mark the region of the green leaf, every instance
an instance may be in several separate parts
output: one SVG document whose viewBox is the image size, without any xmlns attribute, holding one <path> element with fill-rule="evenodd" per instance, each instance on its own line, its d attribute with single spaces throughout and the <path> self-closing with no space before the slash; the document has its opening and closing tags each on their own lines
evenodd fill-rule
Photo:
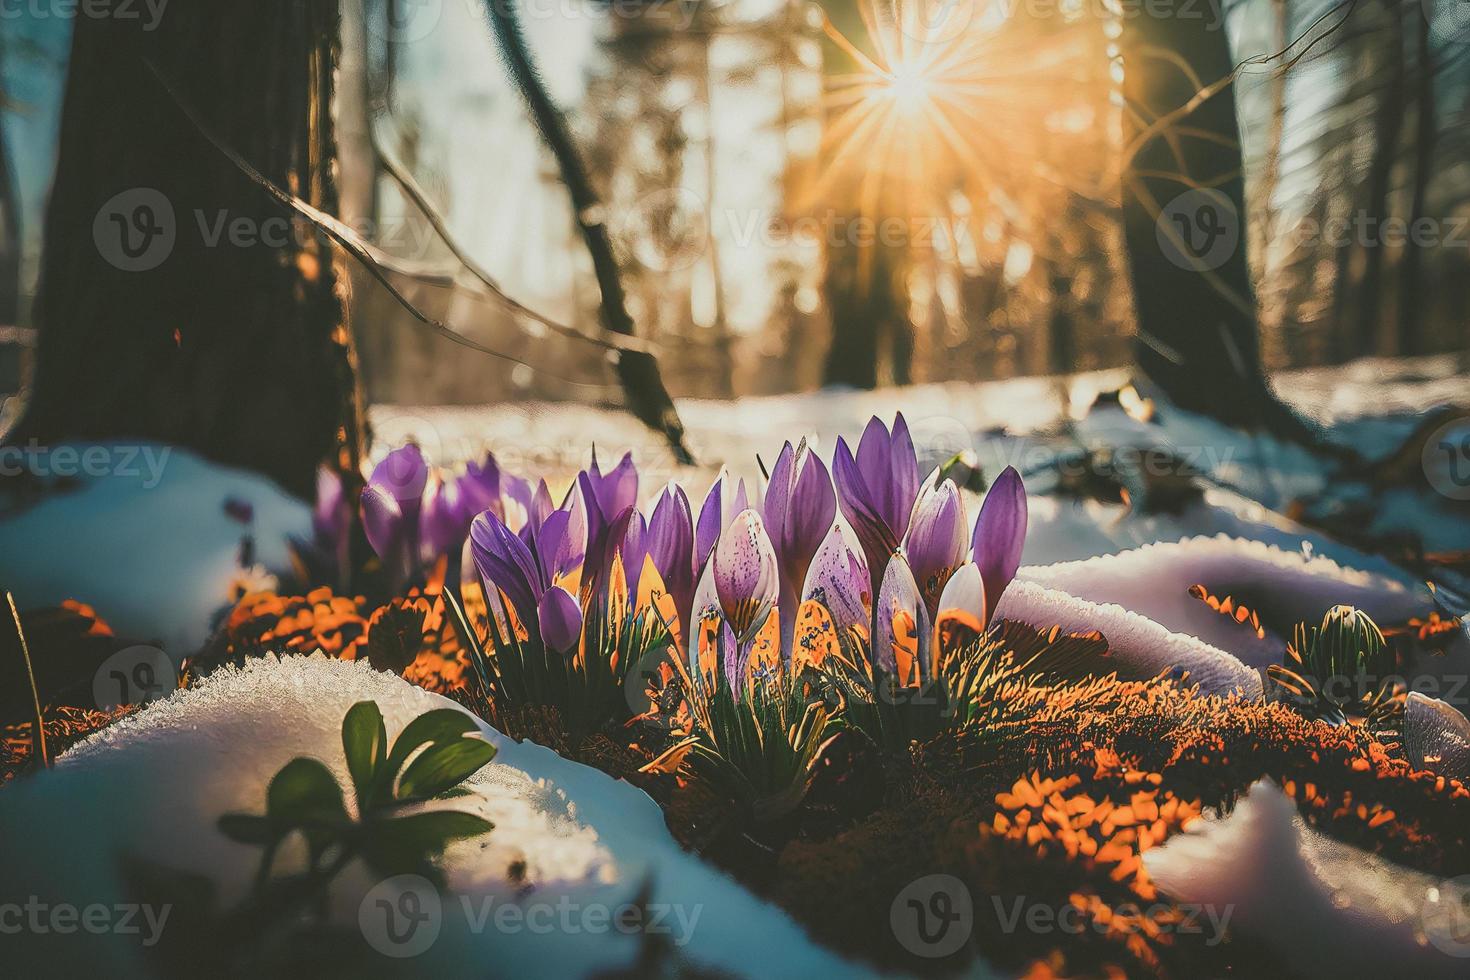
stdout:
<svg viewBox="0 0 1470 980">
<path fill-rule="evenodd" d="M 362 701 L 353 705 L 344 718 L 342 728 L 342 741 L 348 769 L 351 777 L 360 815 L 365 813 L 372 804 L 372 791 L 377 771 L 383 767 L 387 756 L 387 738 L 383 715 L 374 701 Z"/>
<path fill-rule="evenodd" d="M 432 746 L 414 759 L 405 770 L 397 792 L 398 801 L 404 801 L 428 799 L 457 786 L 488 763 L 496 754 L 495 747 L 486 741 L 472 738 L 459 738 L 452 742 Z"/>
<path fill-rule="evenodd" d="M 388 778 L 395 776 L 409 756 L 422 745 L 443 743 L 460 739 L 467 733 L 477 731 L 476 721 L 468 713 L 454 709 L 438 709 L 421 715 L 409 722 L 395 741 L 388 759 Z"/>
<path fill-rule="evenodd" d="M 332 772 L 318 759 L 299 757 L 289 762 L 272 779 L 267 790 L 267 819 L 279 831 L 301 827 L 306 828 L 344 825 L 348 821 L 341 788 Z"/>
<path fill-rule="evenodd" d="M 412 848 L 425 855 L 438 855 L 452 841 L 476 837 L 488 832 L 494 828 L 493 822 L 476 815 L 459 811 L 443 810 L 416 814 L 389 820 L 377 826 L 375 836 L 384 837 L 405 848 Z"/>
<path fill-rule="evenodd" d="M 476 837 L 493 829 L 493 823 L 475 815 L 456 811 L 436 811 L 370 823 L 364 827 L 354 846 L 374 872 L 383 877 L 405 874 L 420 874 L 442 886 L 442 875 L 432 862 L 452 841 Z"/>
<path fill-rule="evenodd" d="M 269 819 L 263 816 L 239 813 L 230 813 L 220 817 L 217 824 L 219 830 L 230 839 L 242 844 L 264 845 L 275 841 L 280 835 Z"/>
</svg>

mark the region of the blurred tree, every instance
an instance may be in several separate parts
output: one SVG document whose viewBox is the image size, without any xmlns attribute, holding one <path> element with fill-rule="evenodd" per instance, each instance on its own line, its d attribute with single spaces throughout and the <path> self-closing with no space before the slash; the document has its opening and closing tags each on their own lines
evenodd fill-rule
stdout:
<svg viewBox="0 0 1470 980">
<path fill-rule="evenodd" d="M 868 168 L 858 167 L 828 194 L 838 205 L 833 213 L 821 216 L 826 225 L 824 294 L 831 325 L 831 340 L 824 373 L 824 383 L 874 389 L 879 383 L 880 363 L 888 367 L 886 382 L 900 385 L 910 383 L 915 336 L 909 313 L 907 249 L 888 240 L 886 235 L 864 236 L 860 228 L 864 221 L 880 222 L 901 214 L 892 210 L 884 196 L 869 187 Z M 835 29 L 846 38 L 861 39 L 867 32 L 860 9 L 865 0 L 828 0 L 822 5 Z M 829 37 L 823 42 L 823 67 L 829 91 L 837 79 L 863 71 L 863 67 L 849 51 Z"/>
<path fill-rule="evenodd" d="M 577 224 L 594 269 L 601 300 L 599 309 L 605 330 L 630 337 L 636 334 L 606 222 L 607 217 L 562 115 L 547 92 L 522 31 L 515 0 L 486 0 L 496 39 L 518 89 L 546 145 L 556 161 L 559 175 L 571 199 Z M 619 350 L 615 366 L 631 411 L 643 422 L 664 435 L 675 457 L 686 464 L 693 461 L 684 442 L 684 428 L 665 386 L 656 359 L 648 352 Z"/>
<path fill-rule="evenodd" d="M 329 460 L 345 471 L 356 471 L 362 433 L 352 342 L 346 329 L 332 252 L 210 144 L 160 80 L 164 78 L 201 122 L 271 181 L 329 213 L 336 210 L 331 100 L 338 35 L 336 0 L 260 0 L 251 3 L 205 2 L 172 5 L 158 21 L 107 15 L 76 17 L 55 181 L 48 213 L 37 309 L 39 360 L 33 397 L 15 439 L 150 439 L 182 445 L 222 462 L 268 474 L 297 495 L 312 494 L 317 466 Z"/>
<path fill-rule="evenodd" d="M 1123 19 L 1120 44 L 1125 64 L 1123 91 L 1129 110 L 1125 132 L 1122 207 L 1137 321 L 1135 356 L 1141 367 L 1177 404 L 1238 426 L 1267 426 L 1286 436 L 1316 442 L 1314 434 L 1270 392 L 1260 357 L 1254 292 L 1247 259 L 1243 165 L 1233 86 L 1234 68 L 1221 0 L 1208 0 L 1195 16 L 1180 16 L 1180 10 L 1143 10 Z"/>
<path fill-rule="evenodd" d="M 20 205 L 16 177 L 9 162 L 8 148 L 3 116 L 10 106 L 3 84 L 5 50 L 4 39 L 0 37 L 0 327 L 13 326 L 18 322 L 19 306 L 21 245 Z"/>
<path fill-rule="evenodd" d="M 1436 65 L 1430 31 L 1431 5 L 1416 3 L 1411 13 L 1415 54 L 1414 101 L 1415 136 L 1414 141 L 1412 193 L 1407 224 L 1408 229 L 1400 264 L 1397 354 L 1422 354 L 1425 350 L 1423 325 L 1421 321 L 1421 300 L 1423 285 L 1421 281 L 1424 235 L 1419 226 L 1426 217 L 1426 199 L 1433 170 L 1436 135 L 1435 83 Z"/>
<path fill-rule="evenodd" d="M 1366 74 L 1381 86 L 1375 115 L 1373 153 L 1368 176 L 1363 218 L 1353 245 L 1358 254 L 1350 260 L 1350 268 L 1356 279 L 1356 329 L 1359 354 L 1369 356 L 1382 352 L 1383 340 L 1381 331 L 1385 269 L 1384 222 L 1391 217 L 1392 178 L 1399 155 L 1403 122 L 1405 85 L 1404 14 L 1400 0 L 1384 0 L 1385 29 L 1370 34 L 1368 52 L 1381 60 L 1377 72 L 1370 61 Z"/>
</svg>

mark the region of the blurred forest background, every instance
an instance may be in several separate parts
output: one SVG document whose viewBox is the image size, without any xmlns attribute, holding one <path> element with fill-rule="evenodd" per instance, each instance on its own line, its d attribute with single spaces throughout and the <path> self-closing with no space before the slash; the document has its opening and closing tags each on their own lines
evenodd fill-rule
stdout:
<svg viewBox="0 0 1470 980">
<path fill-rule="evenodd" d="M 1099 0 L 973 0 L 939 44 L 940 69 L 964 66 L 955 90 L 971 103 L 944 139 L 853 116 L 863 81 L 889 45 L 858 0 L 744 0 L 650 3 L 542 0 L 522 4 L 521 18 L 552 101 L 564 111 L 603 205 L 595 216 L 611 232 L 637 333 L 655 346 L 672 395 L 708 397 L 1069 372 L 1128 363 L 1135 316 L 1120 214 L 1120 178 L 1129 142 L 1120 36 L 1133 4 Z M 570 334 L 594 330 L 599 287 L 560 173 L 501 59 L 484 4 L 465 0 L 370 0 L 344 4 L 336 103 L 340 216 L 384 253 L 393 282 L 420 308 L 510 359 L 476 355 L 415 324 L 396 300 L 356 268 L 351 319 L 368 400 L 407 405 L 534 399 L 620 400 L 607 350 Z M 1242 0 L 1225 5 L 1248 208 L 1243 229 L 1258 306 L 1261 353 L 1268 369 L 1470 348 L 1470 11 L 1462 0 Z M 9 17 L 0 24 L 0 385 L 21 392 L 35 339 L 30 315 L 69 49 L 68 21 Z M 899 105 L 929 83 L 889 69 L 887 80 Z M 862 174 L 876 169 L 892 177 L 871 194 Z M 883 240 L 854 248 L 854 234 Z"/>
</svg>

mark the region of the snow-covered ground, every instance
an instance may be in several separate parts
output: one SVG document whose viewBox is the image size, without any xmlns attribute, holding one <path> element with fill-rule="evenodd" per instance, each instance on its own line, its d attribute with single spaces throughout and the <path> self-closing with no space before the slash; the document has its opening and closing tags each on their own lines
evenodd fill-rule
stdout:
<svg viewBox="0 0 1470 980">
<path fill-rule="evenodd" d="M 1470 882 L 1460 879 L 1445 881 L 1400 866 L 1308 828 L 1289 798 L 1271 782 L 1261 780 L 1227 817 L 1211 816 L 1144 855 L 1145 866 L 1165 894 L 1200 912 L 1195 921 L 1207 931 L 1218 921 L 1234 936 L 1258 944 L 1290 975 L 1302 977 L 1388 977 L 1461 978 L 1470 968 L 1470 932 L 1464 931 L 1465 911 L 1460 904 L 1470 893 Z"/>
<path fill-rule="evenodd" d="M 788 917 L 682 849 L 670 836 L 658 806 L 638 789 L 530 743 L 517 743 L 481 723 L 480 730 L 499 750 L 495 760 L 468 784 L 472 795 L 429 806 L 478 813 L 496 825 L 485 837 L 453 844 L 444 857 L 450 893 L 429 925 L 438 935 L 420 954 L 397 961 L 406 977 L 581 976 L 633 966 L 643 932 L 613 928 L 611 914 L 641 897 L 647 902 L 646 929 L 690 965 L 732 976 L 792 977 L 868 975 L 812 943 Z M 104 730 L 62 756 L 54 770 L 6 788 L 0 815 L 0 861 L 7 895 L 33 896 L 48 906 L 114 906 L 131 900 L 119 867 L 122 857 L 209 878 L 224 909 L 245 894 L 262 849 L 233 842 L 217 831 L 217 818 L 229 812 L 262 813 L 269 778 L 297 755 L 319 758 L 348 786 L 340 734 L 343 715 L 358 700 L 375 700 L 385 718 L 390 741 L 412 717 L 454 703 L 364 665 L 315 656 L 254 661 L 244 670 L 222 672 Z M 151 976 L 141 935 L 27 932 L 5 938 L 3 973 L 21 976 L 83 976 L 105 961 L 109 977 Z M 394 903 L 408 883 L 392 878 L 382 887 L 361 864 L 349 865 L 331 887 L 331 923 L 361 932 L 374 948 L 405 954 L 416 947 L 397 946 L 374 915 L 378 898 Z M 510 879 L 510 866 L 525 861 L 524 882 Z M 498 915 L 504 904 L 520 906 L 519 916 Z M 396 964 L 387 957 L 373 961 L 385 970 Z M 753 955 L 754 945 L 780 955 Z"/>
</svg>

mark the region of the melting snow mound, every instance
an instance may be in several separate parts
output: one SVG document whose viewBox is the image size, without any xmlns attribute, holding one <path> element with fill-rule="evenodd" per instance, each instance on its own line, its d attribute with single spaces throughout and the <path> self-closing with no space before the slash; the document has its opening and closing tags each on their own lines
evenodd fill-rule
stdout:
<svg viewBox="0 0 1470 980">
<path fill-rule="evenodd" d="M 668 833 L 657 805 L 638 789 L 531 743 L 518 743 L 481 723 L 480 730 L 499 749 L 496 759 L 467 783 L 471 795 L 432 805 L 478 813 L 496 824 L 488 835 L 451 845 L 442 861 L 450 891 L 441 898 L 433 940 L 411 959 L 381 959 L 382 971 L 437 976 L 585 976 L 601 971 L 633 968 L 648 936 L 615 925 L 617 911 L 641 900 L 643 923 L 681 961 L 733 975 L 790 976 L 860 976 L 865 972 L 812 943 L 791 919 L 681 849 Z M 0 864 L 5 873 L 7 900 L 82 908 L 130 901 L 118 868 L 122 857 L 209 877 L 224 909 L 244 896 L 262 850 L 228 840 L 215 825 L 226 812 L 263 812 L 267 782 L 284 764 L 300 754 L 319 758 L 350 787 L 340 740 L 341 718 L 355 701 L 374 700 L 384 715 L 390 740 L 415 716 L 454 703 L 366 666 L 318 656 L 255 660 L 243 669 L 224 671 L 96 734 L 61 757 L 54 770 L 8 788 L 0 818 Z M 105 965 L 110 976 L 151 976 L 160 972 L 145 948 L 149 927 L 140 934 L 30 932 L 5 938 L 8 966 L 34 966 L 48 975 L 83 975 Z M 398 902 L 401 882 L 378 883 L 361 863 L 353 863 L 331 885 L 331 923 L 354 930 L 379 952 L 396 952 L 371 922 L 375 898 Z M 752 956 L 754 938 L 768 955 Z"/>
</svg>

